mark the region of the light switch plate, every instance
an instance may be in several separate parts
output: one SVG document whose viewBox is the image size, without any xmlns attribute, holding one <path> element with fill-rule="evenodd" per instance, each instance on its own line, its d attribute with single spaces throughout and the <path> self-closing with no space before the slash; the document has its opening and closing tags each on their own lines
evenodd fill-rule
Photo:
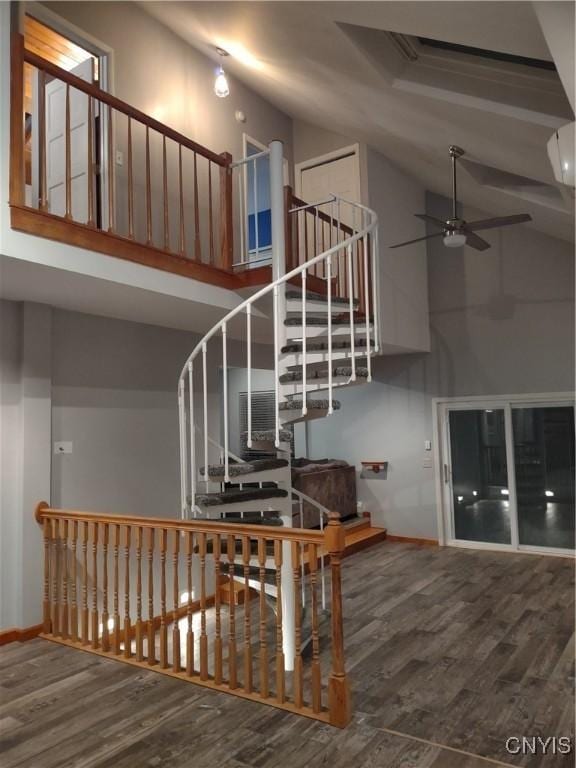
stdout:
<svg viewBox="0 0 576 768">
<path fill-rule="evenodd" d="M 430 451 L 432 447 L 431 442 L 430 440 L 426 440 L 425 443 L 425 449 L 426 451 Z"/>
<path fill-rule="evenodd" d="M 124 156 L 122 151 L 118 150 L 116 152 L 116 165 L 122 167 L 124 162 Z"/>
<path fill-rule="evenodd" d="M 54 454 L 72 454 L 73 450 L 73 445 L 72 441 L 60 441 L 54 443 Z"/>
</svg>

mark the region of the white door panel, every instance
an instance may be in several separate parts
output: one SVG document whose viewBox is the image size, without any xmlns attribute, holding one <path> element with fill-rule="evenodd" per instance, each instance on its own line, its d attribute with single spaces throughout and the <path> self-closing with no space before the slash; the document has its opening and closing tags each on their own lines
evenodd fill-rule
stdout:
<svg viewBox="0 0 576 768">
<path fill-rule="evenodd" d="M 48 211 L 56 215 L 64 216 L 66 212 L 66 84 L 59 80 L 53 80 L 46 84 L 45 100 L 46 106 L 46 143 Z M 88 219 L 88 114 L 89 108 L 87 95 L 71 87 L 69 91 L 70 103 L 71 212 L 74 220 L 84 224 Z M 94 82 L 94 59 L 90 58 L 73 68 L 71 73 L 90 83 Z"/>
</svg>

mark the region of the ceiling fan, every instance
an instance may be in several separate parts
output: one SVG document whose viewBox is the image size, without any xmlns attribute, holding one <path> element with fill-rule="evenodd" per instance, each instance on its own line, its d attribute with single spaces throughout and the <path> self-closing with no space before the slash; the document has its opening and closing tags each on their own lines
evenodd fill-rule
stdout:
<svg viewBox="0 0 576 768">
<path fill-rule="evenodd" d="M 490 244 L 475 233 L 479 230 L 489 229 L 527 222 L 533 220 L 529 214 L 522 214 L 492 218 L 471 222 L 467 222 L 457 216 L 457 196 L 456 169 L 457 159 L 466 153 L 458 146 L 450 145 L 449 150 L 452 166 L 452 217 L 444 221 L 425 214 L 415 214 L 416 217 L 439 228 L 439 232 L 390 246 L 393 249 L 431 238 L 442 236 L 444 244 L 448 247 L 460 247 L 466 245 L 480 251 L 490 248 Z"/>
</svg>

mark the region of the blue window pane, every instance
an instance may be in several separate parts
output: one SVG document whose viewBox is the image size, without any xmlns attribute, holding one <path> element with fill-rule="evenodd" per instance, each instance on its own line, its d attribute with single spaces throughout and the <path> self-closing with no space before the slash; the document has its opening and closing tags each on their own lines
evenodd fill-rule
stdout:
<svg viewBox="0 0 576 768">
<path fill-rule="evenodd" d="M 267 209 L 258 212 L 257 216 L 258 228 L 258 248 L 261 250 L 271 246 L 271 210 Z M 256 235 L 255 222 L 256 217 L 253 213 L 248 216 L 248 244 L 251 251 L 256 249 Z"/>
</svg>

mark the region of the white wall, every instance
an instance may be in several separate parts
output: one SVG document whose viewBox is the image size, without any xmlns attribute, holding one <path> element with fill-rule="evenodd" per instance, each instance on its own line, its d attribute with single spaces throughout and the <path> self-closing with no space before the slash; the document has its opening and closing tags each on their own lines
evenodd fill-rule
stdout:
<svg viewBox="0 0 576 768">
<path fill-rule="evenodd" d="M 41 620 L 42 552 L 42 535 L 34 517 L 35 505 L 42 500 L 50 500 L 50 400 L 51 370 L 50 347 L 51 320 L 49 307 L 0 301 L 0 628 L 32 626 Z"/>
<path fill-rule="evenodd" d="M 519 226 L 483 233 L 493 246 L 483 254 L 467 248 L 448 250 L 437 239 L 428 242 L 428 256 L 431 341 L 431 353 L 378 358 L 374 367 L 374 381 L 369 385 L 337 393 L 343 409 L 331 418 L 311 423 L 308 431 L 311 456 L 343 458 L 358 466 L 361 459 L 380 459 L 390 461 L 387 480 L 358 480 L 358 493 L 377 525 L 386 526 L 391 534 L 436 538 L 437 532 L 433 469 L 424 467 L 424 441 L 432 439 L 432 397 L 571 391 L 574 387 L 574 258 L 572 245 Z M 427 213 L 444 219 L 449 202 L 437 196 L 427 195 Z M 480 211 L 464 211 L 467 220 L 486 217 Z"/>
</svg>

